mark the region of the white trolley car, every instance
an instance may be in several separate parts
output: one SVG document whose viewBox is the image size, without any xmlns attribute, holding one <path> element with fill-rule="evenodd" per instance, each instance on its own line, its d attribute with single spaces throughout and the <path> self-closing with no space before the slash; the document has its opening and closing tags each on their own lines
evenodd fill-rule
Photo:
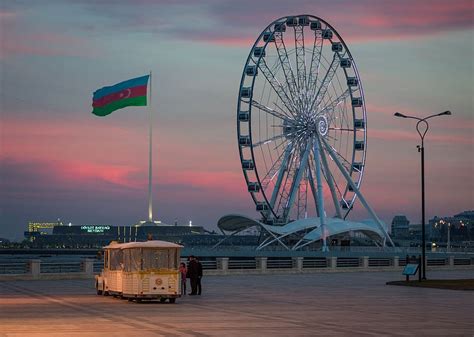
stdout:
<svg viewBox="0 0 474 337">
<path fill-rule="evenodd" d="M 112 243 L 104 248 L 104 267 L 100 275 L 96 276 L 96 287 L 98 295 L 113 295 L 131 300 L 158 299 L 163 302 L 168 299 L 171 304 L 181 295 L 181 283 L 179 270 L 180 254 L 181 245 L 163 241 L 153 240 L 144 242 Z"/>
</svg>

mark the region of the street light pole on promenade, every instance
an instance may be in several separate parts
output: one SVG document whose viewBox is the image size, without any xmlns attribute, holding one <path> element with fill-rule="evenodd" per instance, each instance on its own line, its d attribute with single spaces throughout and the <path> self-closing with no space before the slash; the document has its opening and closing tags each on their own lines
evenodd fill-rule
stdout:
<svg viewBox="0 0 474 337">
<path fill-rule="evenodd" d="M 421 154 L 421 185 L 422 207 L 422 269 L 421 267 L 422 275 L 422 279 L 426 281 L 426 263 L 425 252 L 426 248 L 425 225 L 425 192 L 424 169 L 424 138 L 429 128 L 428 119 L 433 117 L 447 115 L 451 115 L 451 111 L 444 111 L 444 112 L 436 114 L 431 115 L 424 118 L 420 118 L 403 114 L 398 112 L 394 114 L 395 117 L 408 118 L 417 120 L 416 129 L 421 139 L 421 145 L 422 146 L 418 145 L 418 150 Z"/>
</svg>

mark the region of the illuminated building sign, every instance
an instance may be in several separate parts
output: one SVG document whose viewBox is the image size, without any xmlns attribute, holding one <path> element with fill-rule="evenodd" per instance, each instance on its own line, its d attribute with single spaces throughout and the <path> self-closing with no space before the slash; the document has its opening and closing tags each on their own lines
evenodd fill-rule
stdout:
<svg viewBox="0 0 474 337">
<path fill-rule="evenodd" d="M 80 227 L 81 231 L 81 232 L 92 233 L 103 234 L 101 233 L 108 232 L 111 228 L 111 226 L 107 225 L 83 225 Z"/>
<path fill-rule="evenodd" d="M 29 222 L 28 225 L 28 231 L 31 232 L 44 232 L 40 230 L 42 229 L 52 229 L 56 226 L 61 225 L 61 222 L 57 221 L 59 222 Z"/>
</svg>

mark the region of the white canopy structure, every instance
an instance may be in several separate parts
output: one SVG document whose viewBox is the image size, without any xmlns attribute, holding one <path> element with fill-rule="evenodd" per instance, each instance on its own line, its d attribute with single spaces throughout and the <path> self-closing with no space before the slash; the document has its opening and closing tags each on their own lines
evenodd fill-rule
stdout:
<svg viewBox="0 0 474 337">
<path fill-rule="evenodd" d="M 320 218 L 309 218 L 297 220 L 289 223 L 283 226 L 268 225 L 243 215 L 232 214 L 222 217 L 218 222 L 218 226 L 221 231 L 225 233 L 230 233 L 231 236 L 249 228 L 256 227 L 260 228 L 266 231 L 269 235 L 256 249 L 261 249 L 276 242 L 290 250 L 296 250 L 315 242 L 331 236 L 342 234 L 348 232 L 361 232 L 376 242 L 382 244 L 384 244 L 385 234 L 373 220 L 366 220 L 359 222 L 345 220 L 337 218 L 326 218 L 324 230 L 322 228 Z M 292 235 L 299 235 L 301 240 L 289 247 L 287 238 Z"/>
<path fill-rule="evenodd" d="M 150 241 L 138 242 L 133 242 L 121 243 L 113 242 L 103 248 L 106 249 L 121 249 L 142 248 L 153 248 L 157 249 L 162 248 L 181 248 L 184 246 L 170 242 L 158 240 L 148 240 Z"/>
</svg>

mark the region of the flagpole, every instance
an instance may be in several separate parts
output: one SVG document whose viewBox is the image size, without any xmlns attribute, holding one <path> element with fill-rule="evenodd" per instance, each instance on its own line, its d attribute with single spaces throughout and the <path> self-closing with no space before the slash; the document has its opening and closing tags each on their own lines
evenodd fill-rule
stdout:
<svg viewBox="0 0 474 337">
<path fill-rule="evenodd" d="M 151 222 L 153 221 L 152 206 L 152 100 L 151 96 L 152 92 L 152 73 L 150 70 L 150 75 L 149 79 L 150 83 L 149 89 L 150 87 L 149 94 L 149 127 L 149 174 L 148 195 L 148 221 Z"/>
</svg>

